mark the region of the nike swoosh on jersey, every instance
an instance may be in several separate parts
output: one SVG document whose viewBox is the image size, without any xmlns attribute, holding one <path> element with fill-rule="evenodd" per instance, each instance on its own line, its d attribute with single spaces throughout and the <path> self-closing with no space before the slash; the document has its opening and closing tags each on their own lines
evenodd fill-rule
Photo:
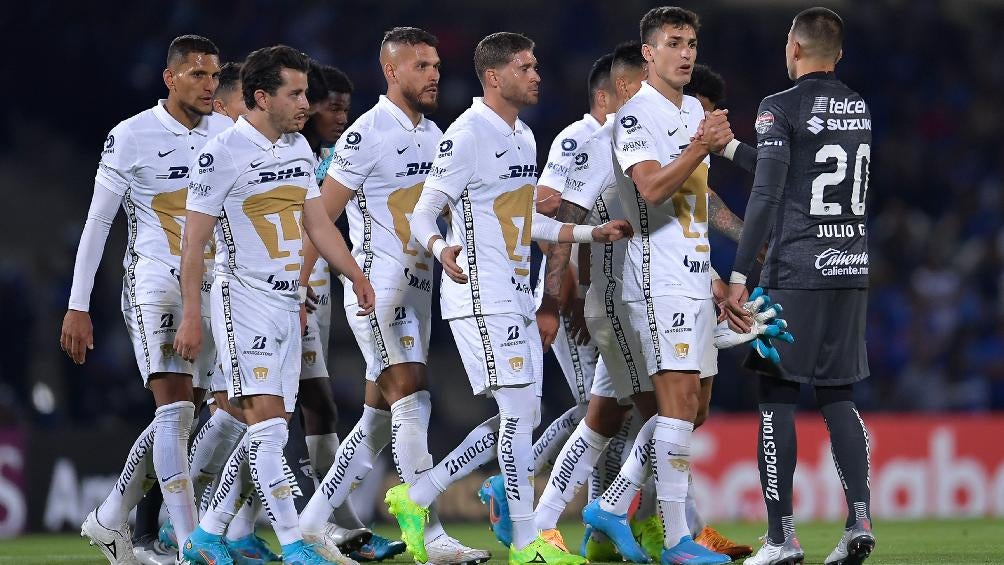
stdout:
<svg viewBox="0 0 1004 565">
<path fill-rule="evenodd" d="M 672 136 L 678 131 L 679 127 L 671 131 L 668 131 L 668 135 L 671 136 Z"/>
<path fill-rule="evenodd" d="M 161 480 L 162 483 L 166 483 L 168 482 L 175 477 L 182 474 L 184 472 L 178 472 L 166 478 Z"/>
<path fill-rule="evenodd" d="M 261 161 L 255 162 L 251 162 L 250 164 L 251 168 L 256 168 L 261 165 L 264 161 L 263 160 Z"/>
<path fill-rule="evenodd" d="M 158 157 L 160 157 L 162 158 L 176 151 L 176 149 L 172 149 L 172 150 L 166 152 L 162 152 L 158 151 Z"/>
<path fill-rule="evenodd" d="M 508 152 L 508 150 L 506 150 L 499 153 L 495 153 L 496 158 L 500 158 Z"/>
<path fill-rule="evenodd" d="M 272 488 L 281 483 L 287 480 L 286 479 L 285 477 L 282 478 L 274 482 L 269 484 L 268 488 Z"/>
<path fill-rule="evenodd" d="M 399 149 L 396 150 L 399 155 L 403 154 L 408 148 L 407 145 L 406 147 Z"/>
</svg>

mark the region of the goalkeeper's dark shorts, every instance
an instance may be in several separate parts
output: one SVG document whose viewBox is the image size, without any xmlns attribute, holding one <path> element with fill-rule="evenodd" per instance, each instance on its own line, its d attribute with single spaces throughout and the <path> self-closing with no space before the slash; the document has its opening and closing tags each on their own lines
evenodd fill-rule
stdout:
<svg viewBox="0 0 1004 565">
<path fill-rule="evenodd" d="M 867 289 L 827 289 L 823 290 L 765 289 L 770 298 L 784 307 L 781 317 L 787 321 L 789 330 L 796 340 L 791 344 L 778 340 L 772 340 L 780 355 L 781 362 L 779 366 L 751 351 L 746 358 L 745 367 L 758 373 L 772 376 L 784 380 L 821 386 L 838 386 L 857 382 L 869 376 L 865 334 L 867 315 Z"/>
</svg>

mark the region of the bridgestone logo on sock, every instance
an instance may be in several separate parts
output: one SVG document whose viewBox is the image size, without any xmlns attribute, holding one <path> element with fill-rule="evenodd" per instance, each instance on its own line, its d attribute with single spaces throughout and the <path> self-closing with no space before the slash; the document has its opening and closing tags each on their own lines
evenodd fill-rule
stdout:
<svg viewBox="0 0 1004 565">
<path fill-rule="evenodd" d="M 519 418 L 505 418 L 503 422 L 499 443 L 500 465 L 505 476 L 505 487 L 507 498 L 518 501 L 520 500 L 519 485 L 513 447 L 513 438 Z"/>
<path fill-rule="evenodd" d="M 777 450 L 773 435 L 773 412 L 769 411 L 761 411 L 761 420 L 762 452 L 765 465 L 766 475 L 766 485 L 764 495 L 766 500 L 779 501 L 777 463 Z"/>
<path fill-rule="evenodd" d="M 476 441 L 459 456 L 446 462 L 446 466 L 451 476 L 459 472 L 479 454 L 495 447 L 498 441 L 498 433 L 489 431 L 483 438 Z"/>
<path fill-rule="evenodd" d="M 125 468 L 119 479 L 116 483 L 115 488 L 120 495 L 123 495 L 138 467 L 140 463 L 147 453 L 152 447 L 154 442 L 155 432 L 151 432 L 142 439 L 136 449 L 130 453 L 130 457 L 127 460 Z"/>
<path fill-rule="evenodd" d="M 246 458 L 247 446 L 243 444 L 236 448 L 244 453 L 232 455 L 227 464 L 227 468 L 223 470 L 220 482 L 215 494 L 212 498 L 211 503 L 212 507 L 216 507 L 221 506 L 231 489 L 234 488 L 236 480 L 240 474 L 240 468 L 242 460 Z M 239 500 L 234 511 L 238 510 L 244 501 Z"/>
<path fill-rule="evenodd" d="M 339 448 L 336 463 L 330 478 L 323 483 L 321 487 L 324 494 L 329 499 L 333 497 L 336 487 L 342 483 L 346 477 L 347 469 L 357 450 L 366 436 L 365 432 L 360 428 L 356 428 L 355 430 Z"/>
<path fill-rule="evenodd" d="M 583 454 L 587 451 L 588 447 L 582 437 L 576 439 L 567 452 L 567 456 L 561 459 L 559 471 L 552 480 L 552 484 L 563 493 L 565 493 L 573 471 L 575 467 L 579 462 Z"/>
</svg>

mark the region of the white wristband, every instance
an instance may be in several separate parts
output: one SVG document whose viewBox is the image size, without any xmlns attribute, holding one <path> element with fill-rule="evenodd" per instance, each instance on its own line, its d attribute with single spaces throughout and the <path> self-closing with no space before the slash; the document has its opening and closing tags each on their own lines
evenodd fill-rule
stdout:
<svg viewBox="0 0 1004 565">
<path fill-rule="evenodd" d="M 308 290 L 306 285 L 300 285 L 297 290 L 299 303 L 302 304 L 306 302 Z"/>
<path fill-rule="evenodd" d="M 444 250 L 449 247 L 445 240 L 446 239 L 439 238 L 434 241 L 432 246 L 431 251 L 436 260 L 442 262 L 441 255 Z"/>
<path fill-rule="evenodd" d="M 710 271 L 712 281 L 721 280 L 721 278 L 718 272 L 713 268 L 711 268 Z"/>
<path fill-rule="evenodd" d="M 746 284 L 747 280 L 747 276 L 741 273 L 733 271 L 730 275 L 730 279 L 729 280 L 730 284 Z"/>
<path fill-rule="evenodd" d="M 594 242 L 593 233 L 595 226 L 589 225 L 574 225 L 572 231 L 572 236 L 574 241 L 578 243 L 590 243 Z"/>
<path fill-rule="evenodd" d="M 741 142 L 737 139 L 733 139 L 726 145 L 722 151 L 721 156 L 727 159 L 733 160 L 736 150 L 740 146 Z"/>
</svg>

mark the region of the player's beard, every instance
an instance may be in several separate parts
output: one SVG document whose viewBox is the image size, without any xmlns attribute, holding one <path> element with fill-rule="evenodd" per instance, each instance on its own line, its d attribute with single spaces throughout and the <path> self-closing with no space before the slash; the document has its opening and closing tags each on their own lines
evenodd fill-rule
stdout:
<svg viewBox="0 0 1004 565">
<path fill-rule="evenodd" d="M 402 93 L 412 107 L 423 115 L 434 113 L 438 108 L 438 91 L 431 101 L 422 101 L 422 95 L 426 92 L 425 88 L 418 90 L 410 89 L 403 89 Z"/>
</svg>

